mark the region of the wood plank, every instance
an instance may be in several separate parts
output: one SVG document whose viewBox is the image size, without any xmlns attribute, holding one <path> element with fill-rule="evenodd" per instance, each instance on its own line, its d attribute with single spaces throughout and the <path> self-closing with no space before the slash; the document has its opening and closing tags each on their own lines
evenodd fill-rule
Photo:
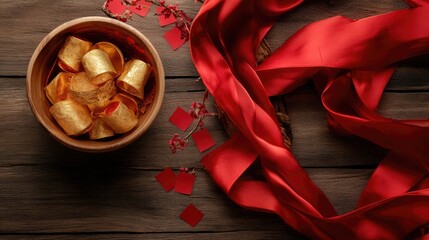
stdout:
<svg viewBox="0 0 429 240">
<path fill-rule="evenodd" d="M 353 1 L 329 0 L 318 0 L 314 1 L 306 1 L 291 11 L 285 14 L 285 16 L 281 17 L 268 34 L 267 39 L 273 49 L 277 49 L 284 41 L 286 39 L 292 35 L 298 30 L 308 24 L 316 21 L 339 15 L 345 16 L 352 19 L 359 19 L 400 9 L 408 8 L 406 4 L 402 1 L 390 0 L 377 0 L 373 1 L 369 0 Z"/>
<path fill-rule="evenodd" d="M 66 148 L 55 142 L 37 122 L 30 110 L 26 97 L 24 79 L 20 78 L 0 78 L 0 101 L 3 105 L 0 115 L 0 127 L 3 131 L 0 137 L 0 153 L 1 159 L 0 166 L 53 164 L 57 161 L 73 162 L 77 158 L 85 159 L 89 161 L 94 158 L 101 159 L 108 157 L 120 158 L 132 165 L 150 169 L 160 169 L 167 164 L 178 167 L 178 163 L 188 166 L 197 166 L 203 154 L 199 153 L 191 140 L 189 147 L 182 152 L 171 154 L 168 148 L 168 141 L 175 132 L 182 133 L 167 120 L 178 105 L 187 110 L 193 101 L 201 101 L 203 87 L 201 82 L 195 83 L 194 79 L 168 79 L 163 107 L 154 124 L 146 134 L 130 146 L 118 151 L 106 154 L 92 154 L 75 152 Z M 380 161 L 384 155 L 383 151 L 369 143 L 354 137 L 339 137 L 332 134 L 327 128 L 326 115 L 314 90 L 303 89 L 287 96 L 288 109 L 291 119 L 294 138 L 293 151 L 297 158 L 304 167 L 324 167 L 374 165 Z M 384 95 L 379 111 L 389 117 L 402 118 L 429 118 L 428 112 L 429 92 L 416 93 L 388 92 Z M 207 119 L 205 124 L 213 136 L 218 146 L 228 138 L 221 125 L 216 119 Z M 211 97 L 207 106 L 214 111 Z"/>
<path fill-rule="evenodd" d="M 0 83 L 0 100 L 4 105 L 0 114 L 0 127 L 3 131 L 0 140 L 0 144 L 4 144 L 0 151 L 1 160 L 0 165 L 31 164 L 46 164 L 55 159 L 60 159 L 73 161 L 76 157 L 89 159 L 115 156 L 132 161 L 138 166 L 143 166 L 149 168 L 159 168 L 164 166 L 164 162 L 170 159 L 181 159 L 189 166 L 197 165 L 202 154 L 198 152 L 191 141 L 189 149 L 182 154 L 172 155 L 169 149 L 168 141 L 174 133 L 181 131 L 168 122 L 168 119 L 178 105 L 187 110 L 193 101 L 201 101 L 203 96 L 201 89 L 201 83 L 197 83 L 192 79 L 182 79 L 167 81 L 166 96 L 160 113 L 151 129 L 138 141 L 125 149 L 112 153 L 97 155 L 77 152 L 66 148 L 55 142 L 35 119 L 29 107 L 26 97 L 24 78 L 1 78 Z M 206 125 L 211 131 L 216 141 L 220 143 L 227 139 L 222 127 L 215 119 L 206 120 Z"/>
<path fill-rule="evenodd" d="M 429 91 L 429 54 L 420 56 L 405 60 L 399 63 L 398 66 L 386 87 L 387 90 L 392 91 Z"/>
<path fill-rule="evenodd" d="M 167 75 L 166 94 L 163 107 L 155 123 L 147 133 L 133 144 L 121 150 L 103 154 L 92 154 L 76 152 L 56 143 L 38 123 L 32 114 L 27 102 L 25 90 L 25 78 L 27 65 L 33 51 L 44 36 L 61 23 L 82 16 L 106 16 L 100 9 L 104 0 L 92 1 L 56 1 L 4 0 L 0 9 L 0 32 L 7 37 L 0 38 L 0 99 L 3 108 L 0 114 L 0 219 L 0 239 L 215 239 L 306 239 L 285 224 L 276 216 L 240 208 L 225 196 L 203 169 L 199 161 L 204 154 L 198 152 L 192 141 L 185 151 L 171 154 L 167 144 L 170 136 L 178 130 L 167 121 L 177 105 L 187 109 L 192 101 L 200 101 L 204 88 L 202 82 L 194 83 L 197 73 L 189 56 L 189 47 L 185 46 L 176 51 L 172 51 L 162 36 L 170 27 L 161 28 L 157 24 L 157 17 L 150 13 L 145 19 L 137 16 L 128 24 L 136 27 L 152 41 L 160 53 Z M 324 191 L 340 214 L 353 209 L 374 167 L 383 158 L 384 151 L 358 138 L 333 136 L 326 127 L 326 116 L 314 90 L 305 87 L 287 96 L 288 107 L 295 139 L 293 151 L 301 165 L 305 167 L 312 179 Z M 402 118 L 429 118 L 429 54 L 401 62 L 388 86 L 379 109 L 381 113 L 389 117 Z M 303 26 L 314 21 L 340 14 L 356 19 L 407 7 L 401 0 L 365 0 L 357 1 L 320 0 L 306 2 L 282 17 L 266 38 L 274 50 L 287 38 Z M 181 167 L 195 167 L 197 171 L 197 181 L 192 196 L 185 196 L 173 192 L 165 193 L 153 177 L 168 165 L 176 171 Z M 177 217 L 189 203 L 193 203 L 206 214 L 203 220 L 196 228 L 192 228 Z M 218 146 L 228 138 L 217 119 L 208 119 L 205 124 L 215 139 Z M 174 1 L 191 16 L 195 16 L 201 5 L 188 0 Z M 213 100 L 209 99 L 209 109 L 213 109 Z"/>
<path fill-rule="evenodd" d="M 35 48 L 45 35 L 62 23 L 83 16 L 106 16 L 101 10 L 103 0 L 95 1 L 45 1 L 41 3 L 29 0 L 25 0 L 17 2 L 13 0 L 4 0 L 0 9 L 0 31 L 6 37 L 0 38 L 0 76 L 25 76 L 28 62 Z M 267 38 L 274 50 L 288 37 L 305 25 L 314 21 L 340 14 L 356 19 L 407 7 L 403 2 L 395 0 L 333 1 L 319 1 L 306 2 L 281 18 Z M 161 28 L 158 24 L 156 17 L 151 14 L 144 18 L 137 16 L 127 23 L 135 27 L 148 37 L 158 50 L 163 61 L 167 76 L 198 76 L 189 56 L 189 48 L 185 46 L 173 52 L 162 36 L 170 27 Z M 195 17 L 202 4 L 194 4 L 194 1 L 181 0 L 175 2 L 191 17 Z"/>
<path fill-rule="evenodd" d="M 127 166 L 126 162 L 116 159 L 96 160 L 85 162 L 80 159 L 76 159 L 80 166 L 72 166 L 62 162 L 49 166 L 28 166 L 0 167 L 0 221 L 0 234 L 19 233 L 50 233 L 54 234 L 67 233 L 113 233 L 117 232 L 148 233 L 176 232 L 181 233 L 197 232 L 266 231 L 281 231 L 287 236 L 291 231 L 278 216 L 243 209 L 238 207 L 224 195 L 205 172 L 199 168 L 192 196 L 187 196 L 172 192 L 166 194 L 153 177 L 160 172 Z M 371 169 L 325 169 L 308 169 L 309 175 L 329 197 L 340 213 L 353 209 L 360 192 L 372 171 Z M 194 228 L 189 227 L 178 216 L 185 207 L 191 202 L 205 214 L 203 220 Z"/>
<path fill-rule="evenodd" d="M 385 155 L 385 151 L 371 143 L 362 139 L 351 136 L 338 136 L 329 131 L 327 127 L 327 118 L 322 106 L 319 98 L 314 90 L 306 88 L 300 91 L 287 95 L 286 99 L 288 112 L 290 117 L 292 132 L 294 137 L 293 141 L 292 150 L 302 166 L 322 167 L 325 166 L 344 166 L 373 165 L 378 163 Z M 409 93 L 386 92 L 383 96 L 378 109 L 379 112 L 386 117 L 398 119 L 429 119 L 429 94 L 425 92 Z"/>
<path fill-rule="evenodd" d="M 42 3 L 28 0 L 17 2 L 12 0 L 2 1 L 0 26 L 0 30 L 6 37 L 0 38 L 0 45 L 3 46 L 0 50 L 0 72 L 2 76 L 25 76 L 28 62 L 34 50 L 43 37 L 56 27 L 65 22 L 79 17 L 88 16 L 107 16 L 102 12 L 101 8 L 104 1 L 86 1 L 82 0 L 78 1 L 45 1 Z M 163 37 L 163 34 L 168 31 L 171 27 L 160 28 L 157 17 L 158 16 L 154 16 L 155 11 L 154 7 L 149 14 L 144 18 L 137 15 L 133 19 L 127 22 L 136 28 L 148 37 L 160 54 L 163 61 L 167 76 L 195 76 L 197 75 L 192 63 L 189 52 L 189 47 L 185 46 L 174 52 Z M 191 16 L 195 16 L 201 4 L 194 4 L 194 1 L 179 0 L 181 1 L 174 1 Z"/>
<path fill-rule="evenodd" d="M 200 232 L 184 233 L 180 232 L 166 233 L 133 233 L 125 234 L 127 233 L 91 234 L 70 234 L 66 235 L 62 234 L 52 234 L 46 235 L 42 234 L 34 235 L 22 235 L 18 234 L 14 235 L 0 235 L 3 240 L 16 240 L 20 239 L 31 240 L 68 240 L 99 239 L 122 240 L 160 239 L 182 239 L 187 240 L 202 239 L 209 239 L 207 240 L 218 239 L 233 240 L 241 238 L 248 240 L 267 239 L 292 239 L 296 240 L 303 239 L 308 239 L 294 232 L 276 231 L 226 231 L 222 232 Z"/>
</svg>

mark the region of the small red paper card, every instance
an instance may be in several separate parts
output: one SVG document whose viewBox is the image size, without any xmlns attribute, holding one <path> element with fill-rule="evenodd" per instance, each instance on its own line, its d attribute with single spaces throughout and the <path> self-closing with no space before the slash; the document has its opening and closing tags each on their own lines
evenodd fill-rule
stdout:
<svg viewBox="0 0 429 240">
<path fill-rule="evenodd" d="M 184 131 L 190 126 L 193 121 L 193 119 L 186 111 L 179 107 L 177 107 L 175 111 L 171 116 L 169 119 L 169 120 L 172 124 L 176 126 L 180 129 Z"/>
<path fill-rule="evenodd" d="M 199 131 L 192 134 L 192 137 L 200 152 L 204 152 L 206 150 L 210 148 L 216 144 L 211 135 L 207 129 L 208 128 L 203 128 L 203 129 Z"/>
<path fill-rule="evenodd" d="M 168 192 L 172 190 L 175 187 L 176 183 L 176 176 L 172 170 L 171 168 L 167 167 L 165 170 L 155 176 L 156 180 L 159 182 L 166 192 Z"/>
<path fill-rule="evenodd" d="M 204 216 L 204 214 L 196 208 L 193 204 L 189 204 L 185 209 L 179 216 L 179 217 L 190 225 L 190 226 L 195 227 L 201 220 Z"/>
<path fill-rule="evenodd" d="M 129 10 L 143 17 L 145 17 L 149 11 L 150 9 L 151 3 L 147 2 L 143 0 L 140 0 L 139 2 L 138 0 L 135 6 L 131 5 L 129 8 Z"/>
<path fill-rule="evenodd" d="M 164 37 L 172 48 L 175 50 L 179 48 L 181 46 L 186 42 L 184 38 L 183 40 L 181 37 L 181 32 L 179 28 L 175 27 L 169 31 L 164 34 Z"/>
<path fill-rule="evenodd" d="M 157 15 L 158 13 L 159 15 L 158 17 L 160 26 L 165 26 L 176 22 L 177 21 L 175 17 L 172 15 L 170 15 L 167 19 L 166 17 L 162 12 L 165 8 L 161 6 L 160 6 L 156 8 Z"/>
<path fill-rule="evenodd" d="M 187 195 L 191 195 L 192 193 L 195 180 L 196 176 L 194 174 L 190 174 L 185 172 L 179 172 L 179 173 L 176 179 L 175 187 L 175 191 L 179 193 Z"/>
<path fill-rule="evenodd" d="M 121 0 L 109 0 L 108 2 L 107 0 L 105 7 L 106 5 L 107 10 L 113 14 L 122 15 L 127 8 L 127 6 L 121 2 L 123 1 Z"/>
</svg>

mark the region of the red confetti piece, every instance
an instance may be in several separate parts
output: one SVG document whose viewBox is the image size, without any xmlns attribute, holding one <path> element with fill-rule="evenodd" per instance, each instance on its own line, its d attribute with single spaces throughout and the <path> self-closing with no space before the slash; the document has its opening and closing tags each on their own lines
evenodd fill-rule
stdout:
<svg viewBox="0 0 429 240">
<path fill-rule="evenodd" d="M 203 152 L 210 148 L 216 144 L 211 135 L 207 129 L 208 128 L 203 128 L 203 129 L 199 131 L 192 134 L 192 137 L 196 145 L 200 152 Z"/>
<path fill-rule="evenodd" d="M 131 5 L 129 9 L 131 11 L 143 17 L 145 17 L 149 11 L 152 4 L 143 0 L 141 1 L 137 1 L 136 5 L 135 6 Z"/>
<path fill-rule="evenodd" d="M 169 120 L 172 124 L 176 126 L 180 129 L 184 131 L 190 126 L 193 121 L 193 119 L 186 111 L 179 107 L 177 107 L 177 108 L 174 113 L 173 113 L 169 119 Z"/>
<path fill-rule="evenodd" d="M 107 10 L 113 14 L 122 15 L 127 8 L 127 6 L 121 2 L 123 1 L 121 0 L 110 0 L 106 2 L 106 6 Z"/>
<path fill-rule="evenodd" d="M 193 204 L 189 204 L 185 209 L 179 216 L 179 217 L 190 225 L 190 226 L 195 227 L 201 220 L 204 216 L 204 214 L 196 208 Z"/>
<path fill-rule="evenodd" d="M 172 15 L 170 15 L 167 19 L 166 17 L 162 12 L 164 9 L 164 7 L 160 6 L 156 8 L 157 15 L 158 13 L 159 15 L 158 17 L 160 26 L 164 26 L 177 22 L 176 18 Z"/>
<path fill-rule="evenodd" d="M 179 28 L 175 27 L 169 31 L 164 34 L 164 37 L 172 48 L 174 50 L 178 49 L 181 46 L 186 42 L 184 38 L 183 40 L 181 37 L 181 32 Z"/>
<path fill-rule="evenodd" d="M 167 167 L 165 170 L 155 176 L 156 180 L 159 182 L 166 192 L 168 192 L 172 190 L 175 187 L 176 183 L 176 176 L 174 172 L 173 172 L 171 168 Z"/>
<path fill-rule="evenodd" d="M 190 174 L 185 172 L 179 172 L 179 173 L 176 179 L 175 190 L 176 192 L 187 195 L 191 195 L 192 193 L 194 184 L 196 177 L 194 174 Z"/>
</svg>

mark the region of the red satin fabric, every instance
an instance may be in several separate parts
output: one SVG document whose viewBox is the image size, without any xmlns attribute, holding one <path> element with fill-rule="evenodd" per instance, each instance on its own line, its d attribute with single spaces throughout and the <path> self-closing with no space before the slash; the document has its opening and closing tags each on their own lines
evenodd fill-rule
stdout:
<svg viewBox="0 0 429 240">
<path fill-rule="evenodd" d="M 313 239 L 405 239 L 411 232 L 421 229 L 421 237 L 426 233 L 423 227 L 429 223 L 429 120 L 394 120 L 378 115 L 376 110 L 385 86 L 394 70 L 392 64 L 406 58 L 429 53 L 429 0 L 410 0 L 406 1 L 412 8 L 371 17 L 355 21 L 338 16 L 313 23 L 303 28 L 291 37 L 260 65 L 256 66 L 255 52 L 261 40 L 275 22 L 277 17 L 300 4 L 302 0 L 207 0 L 193 23 L 190 40 L 192 59 L 206 86 L 218 103 L 238 129 L 237 133 L 228 141 L 204 157 L 203 164 L 213 178 L 232 200 L 246 208 L 278 214 L 288 224 L 298 231 Z M 339 216 L 327 198 L 302 169 L 289 149 L 285 148 L 274 109 L 267 97 L 290 92 L 305 83 L 309 79 L 313 79 L 327 113 L 329 126 L 335 131 L 359 136 L 389 150 L 389 154 L 379 165 L 362 194 L 356 210 Z M 266 180 L 244 180 L 239 176 L 259 157 Z"/>
</svg>

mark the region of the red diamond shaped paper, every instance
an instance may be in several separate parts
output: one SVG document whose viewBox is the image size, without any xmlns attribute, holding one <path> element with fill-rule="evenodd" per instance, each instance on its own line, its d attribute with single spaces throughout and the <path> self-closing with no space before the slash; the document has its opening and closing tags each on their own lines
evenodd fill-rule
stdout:
<svg viewBox="0 0 429 240">
<path fill-rule="evenodd" d="M 206 150 L 210 148 L 216 144 L 211 135 L 207 129 L 208 128 L 203 128 L 203 129 L 199 131 L 192 134 L 192 137 L 200 152 L 204 152 Z"/>
<path fill-rule="evenodd" d="M 196 176 L 194 174 L 190 174 L 185 172 L 179 172 L 179 173 L 176 179 L 175 190 L 176 192 L 187 195 L 191 195 L 192 193 L 195 180 Z"/>
<path fill-rule="evenodd" d="M 156 180 L 159 182 L 166 192 L 168 192 L 172 190 L 175 187 L 176 183 L 176 176 L 172 170 L 172 169 L 168 167 L 163 171 L 155 176 Z"/>
<path fill-rule="evenodd" d="M 145 17 L 149 11 L 150 9 L 151 3 L 147 2 L 143 0 L 140 0 L 139 2 L 138 0 L 135 6 L 131 5 L 130 4 L 129 10 L 143 17 Z"/>
<path fill-rule="evenodd" d="M 166 17 L 162 12 L 165 8 L 161 6 L 160 6 L 156 8 L 157 15 L 158 13 L 159 15 L 158 17 L 160 26 L 165 26 L 176 22 L 177 21 L 175 17 L 172 15 L 170 15 L 167 19 Z"/>
<path fill-rule="evenodd" d="M 204 216 L 204 214 L 196 208 L 193 204 L 189 204 L 185 209 L 179 216 L 179 217 L 190 225 L 190 226 L 195 227 L 201 220 Z"/>
<path fill-rule="evenodd" d="M 179 107 L 177 107 L 175 111 L 171 116 L 169 119 L 169 120 L 172 124 L 176 126 L 180 129 L 184 131 L 186 130 L 193 121 L 193 119 L 186 111 Z"/>
<path fill-rule="evenodd" d="M 172 48 L 175 50 L 179 48 L 181 46 L 186 42 L 185 39 L 181 39 L 181 32 L 179 28 L 175 27 L 169 31 L 164 34 L 164 37 Z"/>
</svg>

